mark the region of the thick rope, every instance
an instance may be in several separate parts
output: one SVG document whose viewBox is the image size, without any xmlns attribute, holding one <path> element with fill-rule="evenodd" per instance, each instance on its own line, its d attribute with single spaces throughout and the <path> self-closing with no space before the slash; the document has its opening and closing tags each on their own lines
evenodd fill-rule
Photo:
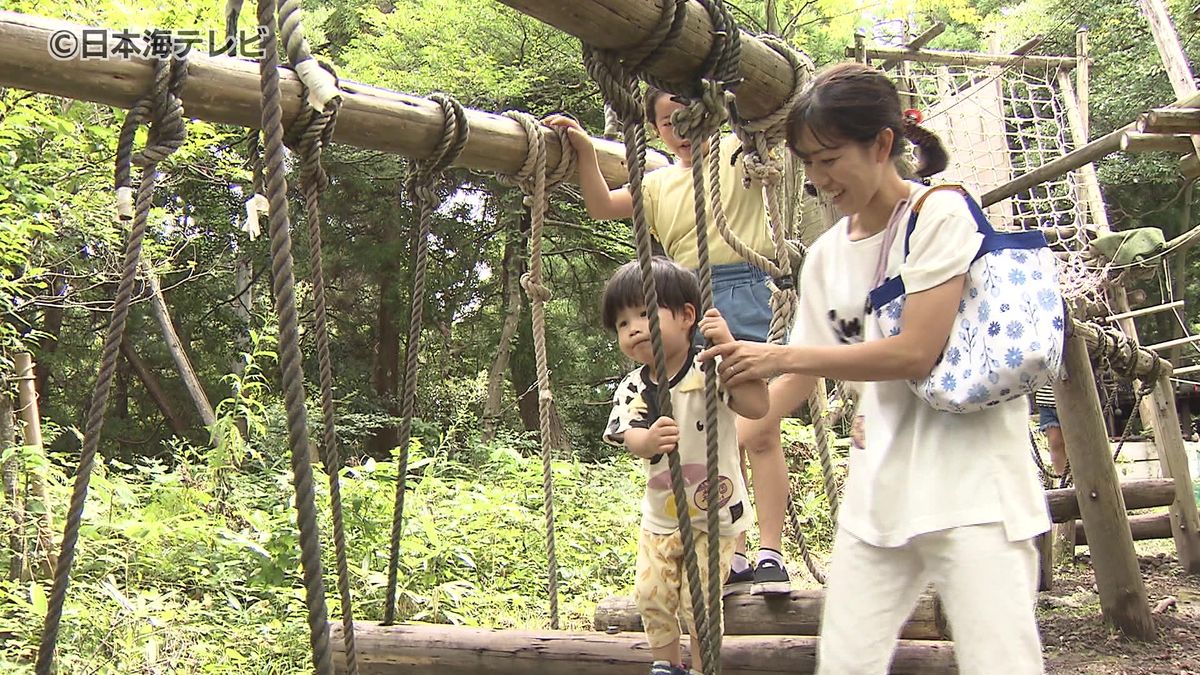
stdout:
<svg viewBox="0 0 1200 675">
<path fill-rule="evenodd" d="M 413 275 L 408 338 L 405 355 L 405 372 L 402 391 L 397 482 L 390 547 L 387 594 L 383 624 L 388 625 L 395 623 L 400 547 L 402 534 L 409 451 L 415 405 L 415 396 L 419 367 L 418 359 L 423 318 L 428 247 L 434 215 L 441 201 L 436 185 L 443 172 L 457 159 L 468 139 L 469 129 L 465 111 L 459 103 L 448 95 L 436 93 L 429 97 L 441 106 L 443 115 L 442 135 L 431 157 L 411 163 L 404 188 L 418 212 L 417 236 L 414 242 Z"/>
<path fill-rule="evenodd" d="M 131 226 L 127 236 L 122 275 L 119 281 L 96 382 L 89 408 L 82 449 L 66 520 L 60 554 L 56 567 L 35 668 L 37 675 L 50 675 L 72 566 L 75 555 L 88 488 L 104 422 L 104 416 L 132 299 L 134 285 L 140 264 L 142 245 L 157 176 L 157 164 L 178 149 L 185 140 L 186 132 L 179 93 L 187 77 L 187 61 L 181 59 L 154 60 L 154 80 L 152 94 L 138 101 L 126 117 L 119 135 L 115 175 L 119 206 L 118 220 Z M 132 150 L 137 127 L 147 121 L 150 125 L 146 147 L 135 155 Z M 143 175 L 134 200 L 129 197 L 132 167 L 135 162 L 143 167 Z"/>
<path fill-rule="evenodd" d="M 626 162 L 629 174 L 629 188 L 632 198 L 634 232 L 638 263 L 642 278 L 642 290 L 647 312 L 653 357 L 650 367 L 655 381 L 661 384 L 656 388 L 658 408 L 662 416 L 673 417 L 669 387 L 665 386 L 669 381 L 657 308 L 659 304 L 655 279 L 652 271 L 653 245 L 646 219 L 642 183 L 645 170 L 646 132 L 640 92 L 633 77 L 622 69 L 615 55 L 585 47 L 584 59 L 589 73 L 624 125 L 623 135 L 626 148 Z M 694 536 L 678 453 L 667 453 L 668 468 L 684 556 L 684 568 L 693 589 L 702 588 L 696 556 Z M 691 597 L 693 620 L 704 654 L 711 653 L 707 609 L 700 592 L 692 592 Z M 705 669 L 713 667 L 710 660 Z"/>
<path fill-rule="evenodd" d="M 306 605 L 314 667 L 320 675 L 333 673 L 327 623 L 327 613 L 321 567 L 321 550 L 311 466 L 309 462 L 306 398 L 299 340 L 298 321 L 284 158 L 282 115 L 278 68 L 279 63 L 274 0 L 259 0 L 257 11 L 258 24 L 266 29 L 262 41 L 263 54 L 259 63 L 262 95 L 262 122 L 267 196 L 269 200 L 269 225 L 271 245 L 272 281 L 279 324 L 279 346 L 297 514 Z"/>
<path fill-rule="evenodd" d="M 300 180 L 306 208 L 306 221 L 310 252 L 309 258 L 310 280 L 313 286 L 314 315 L 323 428 L 320 449 L 329 484 L 338 590 L 342 609 L 343 640 L 348 675 L 357 675 L 358 671 L 352 600 L 340 483 L 341 457 L 337 442 L 336 421 L 326 295 L 323 271 L 321 197 L 329 182 L 321 161 L 322 151 L 330 142 L 342 100 L 339 96 L 330 100 L 325 110 L 318 110 L 307 104 L 298 124 L 290 132 L 301 158 Z M 280 5 L 281 19 L 286 6 L 289 10 L 288 19 L 281 22 L 281 37 L 286 45 L 301 44 L 296 52 L 307 52 L 307 45 L 303 38 L 299 7 L 287 2 Z M 298 55 L 288 48 L 289 59 L 295 67 Z"/>
<path fill-rule="evenodd" d="M 558 594 L 558 566 L 556 554 L 552 467 L 552 409 L 554 400 L 551 386 L 546 347 L 544 306 L 551 298 L 551 292 L 543 283 L 543 261 L 542 250 L 544 222 L 548 206 L 548 193 L 562 183 L 574 170 L 575 154 L 563 128 L 553 130 L 563 150 L 551 175 L 547 176 L 545 139 L 542 134 L 543 127 L 529 114 L 508 110 L 504 115 L 520 123 L 526 135 L 528 151 L 522 168 L 513 181 L 506 179 L 502 182 L 515 182 L 526 195 L 531 217 L 529 270 L 521 279 L 521 285 L 530 299 L 532 327 L 537 375 L 541 456 L 542 460 L 547 560 L 547 590 L 549 599 L 551 629 L 559 629 Z"/>
</svg>

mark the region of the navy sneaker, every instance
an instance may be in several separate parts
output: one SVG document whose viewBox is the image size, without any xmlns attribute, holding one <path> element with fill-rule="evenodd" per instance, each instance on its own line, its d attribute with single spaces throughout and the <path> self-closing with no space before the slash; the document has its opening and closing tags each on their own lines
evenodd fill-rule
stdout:
<svg viewBox="0 0 1200 675">
<path fill-rule="evenodd" d="M 655 664 L 651 666 L 650 675 L 689 675 L 689 671 L 681 667 L 668 664 Z"/>
<path fill-rule="evenodd" d="M 755 580 L 755 571 L 753 567 L 746 567 L 748 568 L 740 572 L 735 572 L 731 570 L 724 583 L 722 591 L 722 597 L 727 597 L 736 594 L 744 594 L 750 592 L 751 587 Z"/>
<path fill-rule="evenodd" d="M 759 562 L 758 566 L 754 569 L 753 580 L 751 587 L 751 594 L 756 595 L 790 594 L 791 590 L 790 579 L 785 567 L 773 559 L 768 558 Z"/>
</svg>

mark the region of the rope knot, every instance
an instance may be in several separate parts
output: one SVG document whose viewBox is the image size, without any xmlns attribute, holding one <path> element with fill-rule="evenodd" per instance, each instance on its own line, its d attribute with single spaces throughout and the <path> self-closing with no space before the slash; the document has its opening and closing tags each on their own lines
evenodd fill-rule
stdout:
<svg viewBox="0 0 1200 675">
<path fill-rule="evenodd" d="M 532 278 L 531 273 L 527 272 L 520 279 L 521 286 L 531 300 L 537 300 L 544 303 L 552 300 L 552 293 L 550 289 Z"/>
</svg>

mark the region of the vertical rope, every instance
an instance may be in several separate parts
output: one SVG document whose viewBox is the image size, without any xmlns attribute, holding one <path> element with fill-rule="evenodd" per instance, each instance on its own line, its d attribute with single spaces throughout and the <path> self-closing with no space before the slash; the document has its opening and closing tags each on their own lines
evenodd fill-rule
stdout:
<svg viewBox="0 0 1200 675">
<path fill-rule="evenodd" d="M 559 629 L 558 594 L 558 567 L 556 554 L 553 500 L 552 447 L 552 410 L 553 402 L 545 338 L 545 304 L 552 298 L 551 292 L 543 283 L 542 235 L 548 204 L 548 192 L 556 188 L 574 169 L 575 155 L 563 129 L 554 130 L 563 149 L 552 175 L 547 174 L 545 142 L 541 126 L 531 115 L 510 110 L 503 115 L 519 122 L 526 134 L 528 151 L 522 167 L 515 179 L 501 177 L 501 182 L 516 183 L 526 195 L 531 217 L 530 248 L 530 269 L 521 279 L 521 285 L 531 300 L 531 316 L 537 374 L 541 457 L 543 472 L 543 497 L 547 554 L 547 590 L 550 606 L 551 628 Z"/>
<path fill-rule="evenodd" d="M 266 186 L 269 203 L 269 221 L 272 267 L 272 282 L 279 322 L 279 346 L 296 503 L 306 604 L 314 666 L 317 673 L 327 675 L 333 673 L 327 626 L 327 614 L 321 568 L 319 533 L 317 523 L 312 471 L 308 456 L 308 429 L 302 361 L 299 346 L 298 320 L 284 161 L 283 134 L 278 67 L 279 62 L 274 5 L 273 0 L 258 0 L 257 23 L 266 30 L 262 40 L 263 56 L 259 63 L 262 95 L 262 126 L 265 138 L 264 149 Z"/>
<path fill-rule="evenodd" d="M 129 225 L 122 271 L 106 336 L 95 386 L 89 407 L 79 464 L 68 509 L 60 555 L 56 566 L 35 667 L 37 675 L 48 675 L 52 672 L 55 650 L 72 566 L 76 551 L 87 493 L 104 422 L 104 416 L 128 316 L 155 184 L 157 179 L 157 164 L 180 147 L 186 137 L 179 92 L 187 77 L 187 63 L 182 59 L 155 59 L 153 93 L 137 102 L 124 121 L 119 135 L 115 174 L 119 208 L 118 220 Z M 135 156 L 132 149 L 138 125 L 147 121 L 151 124 L 145 149 Z M 144 167 L 133 205 L 127 203 L 132 170 L 131 165 L 135 161 Z"/>
<path fill-rule="evenodd" d="M 415 395 L 419 366 L 418 360 L 424 307 L 428 244 L 431 234 L 433 217 L 441 201 L 436 188 L 436 182 L 442 172 L 454 162 L 467 142 L 469 129 L 465 111 L 459 103 L 448 95 L 435 93 L 429 97 L 441 106 L 443 117 L 442 137 L 429 158 L 411 163 L 404 187 L 418 212 L 418 231 L 414 246 L 409 327 L 405 356 L 405 367 L 401 403 L 402 422 L 400 429 L 397 481 L 390 546 L 387 594 L 383 625 L 391 625 L 395 622 L 400 548 L 403 531 L 403 517 L 407 478 L 408 453 L 415 407 Z"/>
</svg>

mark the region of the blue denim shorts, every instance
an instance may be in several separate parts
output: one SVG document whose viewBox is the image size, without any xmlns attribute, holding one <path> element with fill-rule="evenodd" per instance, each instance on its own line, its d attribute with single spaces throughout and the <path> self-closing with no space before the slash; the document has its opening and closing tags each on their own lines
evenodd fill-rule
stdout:
<svg viewBox="0 0 1200 675">
<path fill-rule="evenodd" d="M 1038 407 L 1039 426 L 1039 430 L 1043 432 L 1052 427 L 1062 427 L 1055 407 Z"/>
<path fill-rule="evenodd" d="M 727 323 L 735 339 L 759 342 L 766 342 L 768 336 L 772 315 L 769 303 L 771 292 L 767 284 L 768 276 L 756 267 L 747 263 L 732 263 L 712 266 L 712 280 L 714 305 Z M 696 344 L 701 345 L 705 340 L 698 330 L 695 335 Z"/>
</svg>

